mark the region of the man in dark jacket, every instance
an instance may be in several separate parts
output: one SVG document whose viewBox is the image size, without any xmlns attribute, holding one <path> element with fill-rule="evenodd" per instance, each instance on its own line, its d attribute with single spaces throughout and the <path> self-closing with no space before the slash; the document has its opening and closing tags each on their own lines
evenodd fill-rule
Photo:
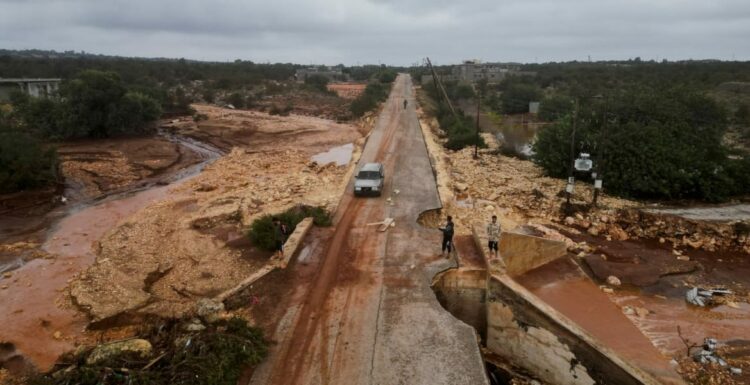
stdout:
<svg viewBox="0 0 750 385">
<path fill-rule="evenodd" d="M 438 228 L 443 232 L 442 251 L 442 255 L 446 257 L 446 258 L 450 257 L 451 252 L 453 248 L 452 240 L 454 233 L 454 225 L 452 221 L 452 216 L 447 216 L 447 224 L 443 227 Z"/>
<path fill-rule="evenodd" d="M 274 257 L 283 258 L 283 244 L 285 243 L 287 234 L 286 227 L 280 220 L 279 218 L 275 217 L 272 220 L 273 223 L 274 233 L 275 250 Z"/>
</svg>

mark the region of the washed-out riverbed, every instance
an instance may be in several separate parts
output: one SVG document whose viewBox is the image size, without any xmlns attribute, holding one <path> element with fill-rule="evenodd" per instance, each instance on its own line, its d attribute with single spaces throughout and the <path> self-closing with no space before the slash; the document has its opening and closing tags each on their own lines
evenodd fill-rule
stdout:
<svg viewBox="0 0 750 385">
<path fill-rule="evenodd" d="M 0 357 L 0 365 L 15 368 L 23 367 L 28 360 L 42 370 L 50 368 L 59 355 L 74 348 L 75 337 L 83 333 L 87 324 L 87 318 L 67 303 L 64 299 L 65 287 L 73 276 L 94 262 L 96 241 L 123 219 L 151 203 L 165 198 L 171 194 L 172 188 L 198 174 L 204 166 L 218 158 L 220 152 L 212 147 L 179 136 L 167 135 L 168 139 L 197 153 L 203 160 L 199 163 L 178 171 L 159 180 L 112 195 L 98 201 L 81 202 L 70 207 L 62 207 L 66 212 L 48 231 L 42 248 L 50 257 L 31 260 L 24 264 L 20 260 L 9 261 L 18 267 L 0 282 L 3 288 L 0 292 L 0 326 L 0 341 L 4 342 L 4 357 Z"/>
</svg>

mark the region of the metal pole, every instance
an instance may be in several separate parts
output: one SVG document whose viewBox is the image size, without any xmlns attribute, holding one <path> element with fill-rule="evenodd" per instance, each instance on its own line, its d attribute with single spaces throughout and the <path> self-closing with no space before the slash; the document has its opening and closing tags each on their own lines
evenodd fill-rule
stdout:
<svg viewBox="0 0 750 385">
<path fill-rule="evenodd" d="M 568 184 L 574 184 L 574 167 L 575 157 L 574 153 L 575 149 L 575 137 L 577 126 L 579 103 L 577 98 L 575 102 L 574 112 L 572 132 L 571 137 L 570 154 L 569 175 L 568 180 Z M 566 204 L 570 206 L 571 194 L 566 185 Z"/>
<path fill-rule="evenodd" d="M 597 180 L 603 180 L 602 174 L 604 170 L 603 166 L 604 158 L 604 145 L 606 138 L 606 134 L 608 126 L 608 103 L 609 99 L 605 98 L 604 112 L 603 117 L 602 130 L 600 134 L 599 143 L 599 147 L 597 153 L 597 161 L 595 164 L 596 173 L 592 205 L 596 208 L 599 192 L 601 188 L 597 188 Z"/>
<path fill-rule="evenodd" d="M 479 118 L 480 114 L 481 96 L 482 98 L 481 90 L 478 90 L 477 95 L 477 100 L 476 123 L 476 131 L 474 155 L 474 159 L 478 159 L 478 144 L 480 135 Z"/>
</svg>

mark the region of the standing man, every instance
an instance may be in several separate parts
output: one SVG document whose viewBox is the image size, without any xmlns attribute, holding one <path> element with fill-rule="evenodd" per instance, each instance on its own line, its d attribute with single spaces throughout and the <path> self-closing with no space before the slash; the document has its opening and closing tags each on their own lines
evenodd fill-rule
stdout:
<svg viewBox="0 0 750 385">
<path fill-rule="evenodd" d="M 497 216 L 492 214 L 491 222 L 487 224 L 486 230 L 488 239 L 488 247 L 491 254 L 494 249 L 494 255 L 496 259 L 498 256 L 498 242 L 501 229 L 500 225 L 497 222 Z"/>
<path fill-rule="evenodd" d="M 453 248 L 452 245 L 453 245 L 452 240 L 454 233 L 454 225 L 452 221 L 452 216 L 447 216 L 447 222 L 446 226 L 438 228 L 443 232 L 442 251 L 442 255 L 449 259 L 450 255 Z M 445 253 L 447 249 L 447 254 Z"/>
<path fill-rule="evenodd" d="M 404 107 L 405 110 L 407 107 L 408 102 L 407 99 L 404 99 L 403 103 Z"/>
<path fill-rule="evenodd" d="M 274 256 L 272 257 L 276 258 L 283 259 L 283 246 L 285 239 L 285 227 L 280 220 L 275 216 L 272 221 L 273 221 L 275 249 Z"/>
</svg>

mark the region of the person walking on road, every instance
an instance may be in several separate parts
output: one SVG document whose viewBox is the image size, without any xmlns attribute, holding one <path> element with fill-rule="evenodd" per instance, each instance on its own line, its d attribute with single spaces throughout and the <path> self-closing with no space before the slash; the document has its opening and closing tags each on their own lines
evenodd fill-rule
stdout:
<svg viewBox="0 0 750 385">
<path fill-rule="evenodd" d="M 492 214 L 491 222 L 487 224 L 486 230 L 488 239 L 488 246 L 490 253 L 494 253 L 495 258 L 499 257 L 498 256 L 498 242 L 501 229 L 500 225 L 497 222 L 497 216 Z"/>
<path fill-rule="evenodd" d="M 443 232 L 442 249 L 442 255 L 446 257 L 446 258 L 450 257 L 451 252 L 453 249 L 453 243 L 452 239 L 454 234 L 454 225 L 452 220 L 452 216 L 447 216 L 447 222 L 445 226 L 438 228 Z"/>
<path fill-rule="evenodd" d="M 407 107 L 408 102 L 405 98 L 403 104 L 404 105 L 404 109 L 408 108 Z"/>
</svg>

